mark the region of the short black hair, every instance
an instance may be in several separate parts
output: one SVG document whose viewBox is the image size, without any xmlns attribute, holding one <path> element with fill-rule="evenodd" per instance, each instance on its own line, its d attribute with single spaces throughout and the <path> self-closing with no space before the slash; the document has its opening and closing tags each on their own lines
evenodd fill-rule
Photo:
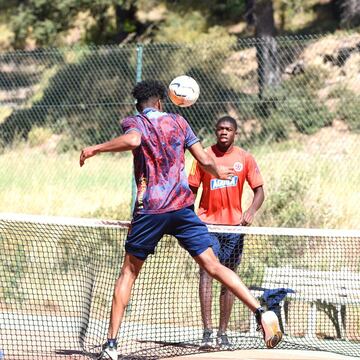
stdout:
<svg viewBox="0 0 360 360">
<path fill-rule="evenodd" d="M 228 122 L 232 124 L 235 130 L 236 131 L 238 127 L 237 124 L 236 120 L 232 117 L 228 115 L 226 115 L 219 118 L 216 123 L 216 129 L 221 123 L 226 122 Z"/>
<path fill-rule="evenodd" d="M 166 98 L 167 94 L 167 90 L 165 86 L 160 82 L 156 80 L 143 80 L 145 81 L 138 82 L 133 89 L 132 92 L 133 97 L 137 100 L 137 104 L 140 104 L 150 99 L 151 98 L 158 98 L 162 100 Z"/>
</svg>

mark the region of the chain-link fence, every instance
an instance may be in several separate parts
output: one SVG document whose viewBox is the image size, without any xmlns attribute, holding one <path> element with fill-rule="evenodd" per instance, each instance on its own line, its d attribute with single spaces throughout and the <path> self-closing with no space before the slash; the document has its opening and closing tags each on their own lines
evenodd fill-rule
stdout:
<svg viewBox="0 0 360 360">
<path fill-rule="evenodd" d="M 180 112 L 190 123 L 205 145 L 209 145 L 216 140 L 213 133 L 214 123 L 219 116 L 229 114 L 237 119 L 239 126 L 237 144 L 253 153 L 264 176 L 266 200 L 256 219 L 256 224 L 270 226 L 337 227 L 358 228 L 360 224 L 360 135 L 359 102 L 360 96 L 360 34 L 343 33 L 339 35 L 288 38 L 240 39 L 229 36 L 219 43 L 198 43 L 190 45 L 160 44 L 90 47 L 9 52 L 0 54 L 0 211 L 61 215 L 130 218 L 132 159 L 130 154 L 106 154 L 90 159 L 80 171 L 78 164 L 79 150 L 86 145 L 105 141 L 120 134 L 119 120 L 135 111 L 130 92 L 137 80 L 155 78 L 167 84 L 176 76 L 186 74 L 195 78 L 200 85 L 201 93 L 198 102 L 190 108 L 178 108 L 167 101 L 166 110 Z M 246 192 L 244 208 L 248 202 L 252 192 Z M 187 166 L 192 163 L 189 156 Z"/>
</svg>

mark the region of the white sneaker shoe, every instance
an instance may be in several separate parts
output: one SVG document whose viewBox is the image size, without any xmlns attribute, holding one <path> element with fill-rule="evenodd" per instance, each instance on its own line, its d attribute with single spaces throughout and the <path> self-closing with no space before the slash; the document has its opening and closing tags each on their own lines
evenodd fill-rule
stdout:
<svg viewBox="0 0 360 360">
<path fill-rule="evenodd" d="M 270 349 L 276 347 L 281 340 L 283 335 L 280 329 L 279 321 L 277 315 L 273 311 L 269 311 L 263 312 L 265 311 L 261 308 L 256 311 L 255 315 L 259 328 L 262 332 L 266 347 Z"/>
<path fill-rule="evenodd" d="M 111 346 L 107 343 L 105 343 L 102 348 L 102 351 L 97 359 L 100 360 L 118 360 L 117 346 Z"/>
</svg>

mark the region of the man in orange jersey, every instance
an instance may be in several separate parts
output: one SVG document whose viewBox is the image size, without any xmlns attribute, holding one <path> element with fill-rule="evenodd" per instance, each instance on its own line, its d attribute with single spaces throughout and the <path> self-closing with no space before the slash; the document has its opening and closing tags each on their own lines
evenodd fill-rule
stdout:
<svg viewBox="0 0 360 360">
<path fill-rule="evenodd" d="M 199 187 L 202 183 L 203 189 L 198 212 L 200 219 L 207 224 L 222 225 L 238 225 L 247 226 L 252 223 L 257 210 L 261 207 L 264 200 L 263 180 L 255 160 L 251 154 L 233 144 L 237 130 L 237 123 L 231 116 L 224 116 L 217 121 L 215 130 L 217 143 L 206 150 L 213 158 L 218 166 L 232 167 L 237 174 L 230 180 L 220 180 L 203 170 L 195 160 L 188 179 L 191 190 L 196 195 Z M 222 264 L 235 271 L 240 263 L 243 248 L 244 234 L 211 233 L 214 241 L 213 249 Z M 200 269 L 200 284 L 199 289 L 202 317 L 204 328 L 203 339 L 199 349 L 209 349 L 214 347 L 214 340 L 212 336 L 212 321 L 211 317 L 212 297 L 212 279 L 204 270 Z M 234 296 L 226 287 L 222 286 L 220 296 L 220 318 L 216 341 L 216 345 L 224 350 L 232 348 L 226 332 L 234 300 Z M 249 184 L 254 194 L 250 207 L 244 213 L 241 206 L 244 182 Z"/>
</svg>

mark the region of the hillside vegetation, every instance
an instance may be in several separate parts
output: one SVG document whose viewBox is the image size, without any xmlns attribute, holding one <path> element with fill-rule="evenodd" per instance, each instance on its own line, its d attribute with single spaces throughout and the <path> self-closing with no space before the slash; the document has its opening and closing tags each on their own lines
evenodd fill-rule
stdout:
<svg viewBox="0 0 360 360">
<path fill-rule="evenodd" d="M 305 0 L 301 1 L 289 0 L 233 0 L 224 2 L 220 0 L 201 0 L 196 2 L 188 0 L 175 1 L 167 0 L 106 0 L 100 1 L 78 0 L 56 0 L 49 2 L 38 0 L 32 0 L 25 2 L 18 0 L 0 1 L 1 14 L 0 19 L 0 49 L 5 50 L 14 48 L 29 49 L 79 44 L 112 44 L 138 42 L 194 42 L 199 35 L 208 33 L 215 29 L 223 29 L 227 32 L 242 37 L 256 35 L 257 29 L 256 19 L 262 16 L 261 12 L 269 5 L 278 35 L 293 34 L 306 34 L 333 31 L 340 28 L 356 28 L 360 23 L 360 5 L 354 5 L 354 0 Z"/>
<path fill-rule="evenodd" d="M 231 16 L 226 16 L 231 8 L 217 9 L 218 1 L 210 2 L 206 13 L 202 0 L 195 6 L 153 1 L 151 9 L 139 1 L 134 14 L 139 24 L 155 24 L 141 35 L 129 25 L 129 34 L 136 34 L 119 45 L 94 47 L 88 45 L 53 48 L 39 48 L 25 36 L 24 50 L 10 50 L 19 45 L 9 41 L 7 49 L 0 56 L 0 169 L 0 210 L 43 214 L 129 218 L 132 187 L 132 168 L 130 155 L 107 155 L 91 160 L 83 170 L 78 168 L 78 152 L 83 146 L 108 140 L 120 134 L 119 119 L 134 112 L 134 107 L 130 93 L 139 69 L 139 45 L 130 43 L 142 39 L 141 78 L 157 78 L 165 83 L 183 72 L 192 76 L 200 83 L 201 95 L 196 105 L 186 109 L 180 109 L 167 102 L 166 109 L 184 114 L 205 145 L 214 142 L 213 127 L 215 119 L 225 113 L 235 116 L 239 124 L 238 144 L 254 153 L 264 175 L 268 197 L 257 220 L 257 225 L 270 226 L 342 227 L 359 227 L 358 154 L 359 133 L 360 35 L 355 31 L 340 30 L 324 35 L 294 37 L 278 36 L 275 43 L 244 36 L 255 33 L 242 19 L 245 4 L 239 0 Z M 340 20 L 335 19 L 331 1 L 309 1 L 299 6 L 294 2 L 274 1 L 274 15 L 279 34 L 305 32 L 314 27 L 320 14 L 323 24 L 339 26 Z M 271 57 L 276 66 L 269 71 L 260 55 L 271 49 Z M 261 82 L 262 71 L 275 76 L 275 84 Z M 291 14 L 295 9 L 297 14 L 307 14 L 300 25 Z M 54 45 L 62 44 L 58 33 Z M 88 34 L 79 43 L 91 41 Z M 116 15 L 110 11 L 104 21 Z M 158 41 L 172 41 L 167 44 Z"/>
</svg>

